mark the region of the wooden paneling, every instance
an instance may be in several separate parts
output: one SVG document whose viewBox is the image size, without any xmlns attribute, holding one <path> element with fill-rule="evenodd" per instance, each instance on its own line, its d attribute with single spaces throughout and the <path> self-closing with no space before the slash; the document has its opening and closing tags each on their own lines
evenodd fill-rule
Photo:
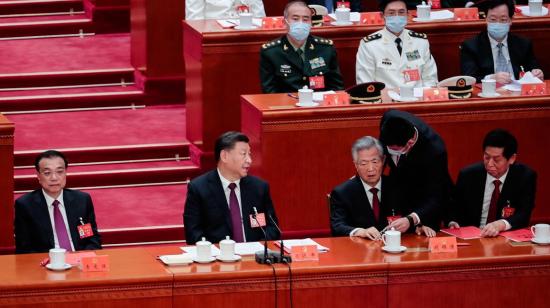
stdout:
<svg viewBox="0 0 550 308">
<path fill-rule="evenodd" d="M 14 211 L 13 205 L 14 175 L 13 171 L 14 163 L 13 159 L 14 147 L 14 124 L 10 122 L 7 118 L 0 114 L 0 199 L 0 253 L 3 253 L 13 251 L 14 247 L 13 227 Z"/>
</svg>

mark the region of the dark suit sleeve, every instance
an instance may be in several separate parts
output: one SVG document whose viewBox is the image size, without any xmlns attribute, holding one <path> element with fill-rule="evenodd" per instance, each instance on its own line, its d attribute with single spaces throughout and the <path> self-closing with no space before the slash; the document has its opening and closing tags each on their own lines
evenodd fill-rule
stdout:
<svg viewBox="0 0 550 308">
<path fill-rule="evenodd" d="M 337 190 L 332 190 L 330 197 L 330 221 L 332 233 L 333 236 L 345 236 L 350 234 L 350 233 L 355 227 L 350 226 L 349 223 L 348 218 L 350 214 L 346 209 L 345 203 L 346 203 L 343 197 Z"/>
<path fill-rule="evenodd" d="M 466 210 L 464 207 L 467 202 L 465 198 L 466 190 L 466 180 L 462 170 L 458 175 L 456 184 L 452 191 L 451 198 L 449 205 L 447 209 L 447 214 L 444 220 L 446 228 L 448 226 L 449 222 L 453 221 L 457 223 L 462 227 L 464 223 L 464 213 L 462 212 Z"/>
<path fill-rule="evenodd" d="M 340 72 L 337 54 L 335 47 L 331 46 L 332 51 L 332 55 L 329 70 L 325 77 L 325 82 L 327 83 L 325 86 L 326 90 L 342 90 L 344 87 L 342 76 Z"/>
<path fill-rule="evenodd" d="M 350 10 L 353 12 L 361 12 L 362 10 L 362 0 L 351 0 L 350 3 Z"/>
<path fill-rule="evenodd" d="M 461 44 L 460 49 L 460 56 L 461 74 L 464 75 L 475 77 L 478 84 L 485 77 L 481 69 L 478 64 L 478 57 L 482 57 L 479 55 L 479 51 L 474 48 L 474 43 L 467 41 Z"/>
<path fill-rule="evenodd" d="M 524 56 L 525 62 L 526 60 L 525 67 L 526 71 L 530 71 L 534 69 L 539 69 L 541 68 L 539 64 L 536 59 L 536 58 L 534 54 L 532 42 L 530 40 L 526 40 L 526 52 Z"/>
<path fill-rule="evenodd" d="M 260 74 L 261 87 L 263 93 L 277 93 L 275 69 L 272 62 L 269 57 L 266 51 L 262 49 L 260 52 L 260 70 L 259 74 Z"/>
<path fill-rule="evenodd" d="M 30 253 L 37 252 L 33 250 L 32 232 L 28 226 L 26 222 L 30 221 L 28 214 L 25 210 L 24 205 L 17 200 L 16 199 L 15 205 L 14 232 L 15 236 L 16 254 L 25 253 Z"/>
<path fill-rule="evenodd" d="M 85 239 L 85 244 L 83 248 L 85 250 L 92 250 L 101 249 L 101 239 L 97 227 L 94 208 L 92 200 L 90 194 L 85 194 L 86 201 L 87 221 L 91 224 L 93 232 L 93 236 L 89 238 Z"/>
<path fill-rule="evenodd" d="M 187 195 L 183 217 L 186 239 L 187 244 L 194 244 L 202 238 L 205 234 L 204 230 L 202 230 L 200 222 L 201 220 L 201 203 L 199 194 L 196 190 L 194 183 L 190 182 L 188 185 Z"/>
<path fill-rule="evenodd" d="M 266 213 L 279 225 L 278 219 L 276 215 L 272 200 L 270 194 L 269 184 L 265 184 L 265 189 L 262 202 L 264 206 Z M 274 240 L 279 239 L 281 235 L 278 229 L 273 223 L 269 217 L 265 217 L 266 219 L 266 233 L 269 240 Z"/>
<path fill-rule="evenodd" d="M 517 209 L 514 215 L 506 219 L 510 224 L 513 230 L 514 229 L 520 228 L 528 226 L 532 211 L 534 207 L 535 200 L 536 186 L 536 182 L 537 174 L 533 171 L 527 169 L 526 173 L 519 182 L 520 186 L 517 193 L 517 200 L 509 200 L 515 203 L 511 205 Z"/>
</svg>

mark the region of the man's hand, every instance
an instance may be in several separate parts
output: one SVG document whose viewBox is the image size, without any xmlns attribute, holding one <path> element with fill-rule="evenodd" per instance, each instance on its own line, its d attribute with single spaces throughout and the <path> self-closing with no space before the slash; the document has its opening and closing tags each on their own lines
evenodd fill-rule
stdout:
<svg viewBox="0 0 550 308">
<path fill-rule="evenodd" d="M 403 217 L 395 220 L 390 224 L 388 229 L 394 228 L 396 230 L 402 233 L 406 232 L 409 229 L 410 225 L 410 224 L 407 218 Z"/>
<path fill-rule="evenodd" d="M 486 225 L 481 231 L 481 236 L 484 237 L 493 237 L 498 236 L 499 232 L 504 231 L 506 227 L 505 223 L 499 220 L 500 221 L 495 221 Z"/>
<path fill-rule="evenodd" d="M 544 81 L 544 74 L 542 70 L 540 69 L 534 69 L 530 72 L 534 75 L 534 77 L 538 78 L 542 81 Z"/>
<path fill-rule="evenodd" d="M 355 236 L 365 238 L 367 238 L 371 240 L 374 240 L 380 237 L 380 233 L 375 227 L 371 227 L 367 229 L 360 228 L 352 235 Z"/>
<path fill-rule="evenodd" d="M 434 237 L 436 236 L 436 232 L 431 228 L 427 226 L 417 226 L 416 229 L 416 234 L 419 235 L 425 234 L 428 237 Z"/>
<path fill-rule="evenodd" d="M 452 229 L 459 228 L 460 228 L 460 225 L 457 223 L 453 221 L 451 221 L 448 225 L 448 227 Z"/>
<path fill-rule="evenodd" d="M 510 74 L 505 72 L 499 72 L 494 74 L 494 79 L 495 79 L 497 83 L 506 84 L 510 83 L 512 79 Z"/>
</svg>

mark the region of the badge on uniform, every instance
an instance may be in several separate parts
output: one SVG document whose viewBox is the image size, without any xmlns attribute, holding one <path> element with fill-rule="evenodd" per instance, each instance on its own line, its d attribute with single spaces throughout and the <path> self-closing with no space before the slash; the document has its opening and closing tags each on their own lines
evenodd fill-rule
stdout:
<svg viewBox="0 0 550 308">
<path fill-rule="evenodd" d="M 503 218 L 508 218 L 514 215 L 515 211 L 515 208 L 511 207 L 510 203 L 511 202 L 507 201 L 507 205 L 502 209 L 501 216 Z"/>
<path fill-rule="evenodd" d="M 405 54 L 408 62 L 409 61 L 413 61 L 417 60 L 421 58 L 420 54 L 418 50 L 413 50 L 415 51 L 407 52 Z"/>
<path fill-rule="evenodd" d="M 309 60 L 310 65 L 312 70 L 315 69 L 325 66 L 326 66 L 326 64 L 324 60 L 325 59 L 321 57 L 317 57 L 319 58 L 316 58 Z"/>
<path fill-rule="evenodd" d="M 405 82 L 415 81 L 419 81 L 421 79 L 420 77 L 420 73 L 418 69 L 410 69 L 403 71 L 403 73 Z"/>
<path fill-rule="evenodd" d="M 89 237 L 93 236 L 93 231 L 90 223 L 88 223 L 84 224 L 82 217 L 79 217 L 80 221 L 80 225 L 77 226 L 78 232 L 80 239 L 88 238 Z"/>
<path fill-rule="evenodd" d="M 291 66 L 286 64 L 282 64 L 280 67 L 280 72 L 286 74 L 290 74 L 292 72 L 291 67 Z"/>
<path fill-rule="evenodd" d="M 325 88 L 324 78 L 325 77 L 321 75 L 319 76 L 313 76 L 309 77 L 309 87 L 312 89 L 321 89 Z"/>
<path fill-rule="evenodd" d="M 260 227 L 265 227 L 266 225 L 265 214 L 263 213 L 260 213 L 256 214 L 251 214 L 250 217 L 250 224 L 252 228 L 256 228 L 262 226 Z"/>
<path fill-rule="evenodd" d="M 392 64 L 391 59 L 387 58 L 383 58 L 381 61 L 382 64 L 384 65 L 391 66 Z"/>
</svg>

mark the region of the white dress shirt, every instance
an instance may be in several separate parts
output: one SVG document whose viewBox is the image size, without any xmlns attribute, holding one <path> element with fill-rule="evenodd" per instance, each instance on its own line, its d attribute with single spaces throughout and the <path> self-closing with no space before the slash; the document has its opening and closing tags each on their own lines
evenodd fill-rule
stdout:
<svg viewBox="0 0 550 308">
<path fill-rule="evenodd" d="M 58 239 L 56 231 L 54 216 L 54 208 L 53 203 L 56 199 L 53 198 L 46 193 L 43 189 L 42 191 L 45 198 L 48 209 L 51 224 L 54 237 L 54 242 L 55 248 L 60 248 Z M 72 251 L 75 251 L 69 226 L 67 219 L 67 215 L 65 210 L 63 196 L 63 192 L 62 190 L 57 200 L 59 203 L 58 207 L 63 218 L 65 225 L 66 230 L 68 235 Z"/>
<path fill-rule="evenodd" d="M 228 207 L 229 209 L 229 204 L 231 188 L 230 190 L 229 186 L 231 183 L 235 183 L 236 185 L 235 192 L 239 205 L 239 206 L 241 213 L 241 225 L 243 236 L 243 241 L 246 242 L 246 236 L 243 223 L 243 217 L 242 206 L 240 190 L 240 179 L 236 181 L 232 182 L 222 176 L 222 175 L 219 169 L 217 169 L 218 174 L 220 178 L 226 199 Z"/>
<path fill-rule="evenodd" d="M 501 43 L 503 44 L 502 48 L 502 52 L 507 64 L 507 72 L 510 73 L 512 80 L 516 79 L 515 78 L 510 58 L 507 42 L 507 35 L 502 41 Z M 494 69 L 496 70 L 497 66 L 498 48 L 498 46 L 496 46 L 500 43 L 494 39 L 489 35 L 488 35 L 491 47 L 493 58 Z M 490 76 L 493 74 L 489 75 Z"/>
<path fill-rule="evenodd" d="M 244 5 L 248 6 L 249 12 L 253 14 L 253 17 L 265 17 L 265 9 L 262 0 L 185 0 L 185 8 L 186 20 L 215 19 L 238 18 L 238 14 L 235 9 L 237 6 Z"/>
<path fill-rule="evenodd" d="M 362 184 L 368 199 L 371 208 L 371 210 L 373 206 L 373 202 L 374 194 L 369 190 L 373 188 L 378 188 L 377 195 L 379 202 L 379 208 L 382 202 L 381 197 L 381 187 L 382 177 L 375 186 L 371 186 L 365 182 L 360 178 Z M 349 235 L 353 236 L 357 230 L 362 229 L 360 228 L 356 228 L 351 231 Z"/>
<path fill-rule="evenodd" d="M 487 223 L 487 218 L 489 210 L 491 199 L 495 186 L 493 182 L 497 179 L 487 173 L 486 181 L 485 185 L 484 194 L 480 224 L 480 228 L 483 228 Z M 498 179 L 501 183 L 499 187 L 499 191 L 502 191 L 502 188 L 505 182 L 506 177 L 508 172 L 508 169 L 505 174 Z M 506 230 L 508 230 L 512 227 L 506 219 L 500 219 L 506 224 Z"/>
</svg>

